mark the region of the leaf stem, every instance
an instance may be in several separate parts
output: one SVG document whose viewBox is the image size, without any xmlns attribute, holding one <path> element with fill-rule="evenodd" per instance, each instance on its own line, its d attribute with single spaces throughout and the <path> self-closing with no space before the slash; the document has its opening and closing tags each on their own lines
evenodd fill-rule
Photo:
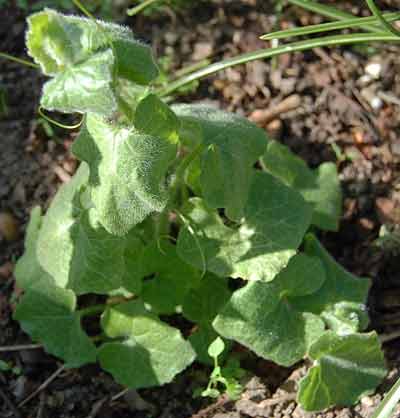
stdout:
<svg viewBox="0 0 400 418">
<path fill-rule="evenodd" d="M 400 31 L 398 30 L 386 20 L 382 13 L 376 5 L 374 1 L 375 0 L 366 0 L 366 2 L 369 8 L 373 14 L 379 21 L 383 27 L 385 29 L 390 33 L 391 33 L 396 36 L 400 37 Z"/>
<path fill-rule="evenodd" d="M 134 7 L 127 10 L 126 12 L 128 16 L 133 16 L 141 12 L 141 11 L 155 3 L 159 2 L 161 0 L 145 0 L 138 5 Z"/>
<path fill-rule="evenodd" d="M 93 14 L 89 12 L 87 8 L 84 6 L 80 0 L 72 0 L 73 4 L 85 15 L 89 18 L 93 20 L 96 20 Z"/>
<path fill-rule="evenodd" d="M 194 72 L 176 80 L 166 87 L 160 89 L 156 92 L 161 96 L 165 96 L 170 94 L 180 88 L 194 81 L 216 73 L 224 69 L 256 60 L 270 58 L 278 55 L 311 49 L 319 47 L 334 46 L 359 43 L 379 41 L 396 42 L 400 42 L 400 37 L 389 34 L 384 32 L 370 34 L 360 33 L 331 36 L 326 36 L 292 43 L 273 48 L 265 48 L 243 54 L 214 63 L 204 68 Z"/>
<path fill-rule="evenodd" d="M 84 116 L 82 116 L 82 118 L 79 123 L 78 123 L 74 125 L 66 125 L 59 122 L 49 117 L 43 112 L 43 108 L 40 106 L 38 110 L 39 115 L 42 117 L 47 121 L 52 124 L 53 124 L 58 127 L 69 130 L 73 130 L 79 128 L 82 124 L 84 120 Z"/>
<path fill-rule="evenodd" d="M 27 60 L 20 58 L 15 57 L 12 55 L 2 52 L 0 52 L 0 58 L 3 58 L 20 64 L 25 66 L 37 69 L 39 68 L 39 65 Z"/>
</svg>

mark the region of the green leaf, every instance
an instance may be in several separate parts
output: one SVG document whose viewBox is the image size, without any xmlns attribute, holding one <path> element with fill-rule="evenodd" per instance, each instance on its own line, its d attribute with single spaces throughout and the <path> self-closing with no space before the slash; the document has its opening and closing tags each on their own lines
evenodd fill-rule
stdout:
<svg viewBox="0 0 400 418">
<path fill-rule="evenodd" d="M 30 220 L 26 230 L 25 245 L 25 252 L 18 260 L 15 267 L 14 274 L 18 286 L 22 289 L 26 290 L 32 287 L 44 285 L 46 283 L 54 283 L 54 279 L 43 269 L 39 263 L 37 256 L 37 241 L 42 222 L 41 210 L 40 207 L 36 207 L 31 211 Z"/>
<path fill-rule="evenodd" d="M 126 27 L 74 16 L 67 16 L 50 9 L 31 15 L 28 19 L 28 28 L 26 39 L 29 54 L 41 67 L 44 74 L 55 75 L 77 64 L 82 63 L 92 57 L 95 52 L 109 48 L 115 53 L 117 68 L 117 75 L 139 84 L 147 84 L 158 76 L 158 69 L 152 56 L 151 48 L 136 40 L 130 30 Z"/>
<path fill-rule="evenodd" d="M 135 225 L 141 222 L 152 212 L 160 212 L 165 208 L 168 198 L 165 186 L 165 177 L 167 169 L 176 156 L 176 146 L 161 138 L 138 134 L 134 128 L 110 124 L 100 118 L 93 115 L 87 115 L 86 122 L 79 136 L 74 142 L 72 150 L 79 159 L 87 162 L 90 168 L 89 184 L 93 202 L 99 215 L 100 221 L 108 232 L 118 235 L 124 235 Z"/>
<path fill-rule="evenodd" d="M 271 281 L 279 271 L 286 266 L 289 260 L 295 253 L 302 240 L 311 220 L 311 208 L 304 200 L 299 193 L 289 188 L 268 173 L 255 172 L 246 204 L 243 211 L 245 220 L 235 229 L 224 225 L 223 221 L 216 212 L 209 209 L 201 199 L 196 198 L 190 199 L 183 212 L 191 224 L 180 230 L 178 241 L 178 252 L 182 259 L 202 270 L 208 270 L 223 278 L 228 276 L 249 280 Z"/>
<path fill-rule="evenodd" d="M 217 337 L 210 345 L 208 348 L 208 353 L 210 357 L 215 358 L 219 357 L 223 352 L 225 348 L 225 344 L 223 340 L 219 337 Z"/>
<path fill-rule="evenodd" d="M 111 373 L 118 382 L 132 388 L 141 388 L 161 385 L 169 382 L 179 373 L 192 363 L 195 357 L 195 353 L 188 342 L 184 340 L 178 330 L 160 321 L 153 315 L 147 312 L 140 301 L 133 301 L 106 309 L 102 317 L 102 326 L 107 335 L 112 338 L 120 338 L 118 342 L 104 343 L 99 350 L 99 357 L 102 367 Z"/>
<path fill-rule="evenodd" d="M 69 67 L 49 81 L 44 86 L 41 101 L 41 106 L 49 110 L 55 110 L 67 113 L 82 112 L 90 112 L 102 114 L 110 116 L 117 110 L 117 101 L 114 95 L 113 88 L 113 76 L 114 58 L 112 50 L 108 50 L 95 54 L 83 62 Z"/>
<path fill-rule="evenodd" d="M 314 361 L 314 365 L 309 371 L 306 377 L 301 380 L 298 395 L 298 400 L 303 408 L 308 411 L 318 411 L 335 405 L 346 406 L 355 404 L 360 398 L 373 392 L 386 375 L 384 358 L 376 332 L 365 334 L 351 334 L 340 336 L 329 330 L 312 345 L 309 354 Z"/>
<path fill-rule="evenodd" d="M 326 251 L 314 236 L 308 235 L 305 241 L 305 252 L 311 256 L 319 258 L 325 268 L 326 279 L 324 283 L 318 291 L 311 295 L 305 296 L 295 301 L 298 309 L 307 309 L 308 311 L 321 316 L 325 321 L 329 327 L 339 334 L 344 334 L 364 330 L 368 323 L 367 309 L 365 305 L 370 285 L 370 280 L 362 278 L 358 278 L 348 272 L 333 259 Z"/>
<path fill-rule="evenodd" d="M 144 273 L 143 274 L 142 258 L 145 245 L 143 242 L 136 229 L 132 229 L 126 236 L 126 244 L 124 256 L 125 264 L 125 270 L 122 280 L 123 287 L 137 296 L 142 292 Z"/>
<path fill-rule="evenodd" d="M 231 296 L 231 292 L 228 288 L 228 284 L 226 278 L 222 279 L 211 274 L 207 274 L 204 278 L 202 278 L 198 286 L 190 290 L 186 296 L 183 305 L 183 315 L 190 321 L 207 326 L 215 317 Z"/>
<path fill-rule="evenodd" d="M 186 127 L 193 127 L 188 132 L 192 132 L 194 126 L 201 130 L 202 141 L 206 146 L 201 157 L 202 168 L 200 178 L 203 196 L 208 206 L 212 208 L 225 208 L 227 216 L 233 220 L 239 220 L 243 215 L 243 208 L 246 202 L 252 180 L 253 166 L 265 150 L 267 143 L 267 138 L 264 131 L 244 118 L 234 114 L 225 112 L 212 107 L 201 105 L 176 105 L 171 107 Z M 184 135 L 185 131 L 180 132 Z"/>
<path fill-rule="evenodd" d="M 179 130 L 179 120 L 169 106 L 163 102 L 154 94 L 150 94 L 140 101 L 136 109 L 134 122 L 136 129 L 143 134 L 145 134 L 165 139 L 173 143 L 177 143 L 179 136 L 178 132 Z"/>
<path fill-rule="evenodd" d="M 289 186 L 299 191 L 303 196 L 306 201 L 312 204 L 314 209 L 312 223 L 322 229 L 337 231 L 342 207 L 342 196 L 336 166 L 332 163 L 323 163 L 315 170 L 309 169 L 304 161 L 292 153 L 289 148 L 275 141 L 269 141 L 266 152 L 262 158 L 263 163 L 268 171 Z"/>
<path fill-rule="evenodd" d="M 46 272 L 53 276 L 58 286 L 72 289 L 75 293 L 80 294 L 92 292 L 97 293 L 106 293 L 121 286 L 121 279 L 124 272 L 124 262 L 125 240 L 109 234 L 99 223 L 97 214 L 94 209 L 85 210 L 80 201 L 82 187 L 86 184 L 88 177 L 88 168 L 86 164 L 82 164 L 72 180 L 60 188 L 43 220 L 43 224 L 39 233 L 37 248 L 37 253 L 40 264 Z"/>
<path fill-rule="evenodd" d="M 307 352 L 309 347 L 322 333 L 325 325 L 321 319 L 305 310 L 297 310 L 293 302 L 317 291 L 323 284 L 325 277 L 322 265 L 318 259 L 303 254 L 299 254 L 291 259 L 287 267 L 271 283 L 252 282 L 235 292 L 230 300 L 215 319 L 213 325 L 217 332 L 226 338 L 232 339 L 249 348 L 257 354 L 264 358 L 269 359 L 283 366 L 290 366 L 302 359 Z"/>
<path fill-rule="evenodd" d="M 210 345 L 218 336 L 217 332 L 211 327 L 208 323 L 207 325 L 202 325 L 191 334 L 188 339 L 193 348 L 196 353 L 196 361 L 208 365 L 213 365 L 213 361 L 210 357 L 208 353 L 208 348 Z M 225 350 L 224 355 L 228 352 L 231 346 L 230 342 L 226 340 L 225 345 Z"/>
<path fill-rule="evenodd" d="M 159 243 L 155 242 L 147 246 L 144 251 L 140 260 L 142 276 L 150 278 L 144 281 L 142 295 L 143 301 L 151 306 L 152 311 L 161 314 L 171 314 L 176 313 L 178 307 L 182 305 L 190 289 L 198 285 L 201 279 L 201 275 L 199 271 L 181 260 L 176 253 L 176 246 L 163 239 Z"/>
<path fill-rule="evenodd" d="M 67 367 L 79 367 L 84 364 L 96 361 L 96 348 L 89 338 L 84 332 L 81 327 L 79 314 L 75 312 L 76 304 L 76 298 L 72 291 L 63 289 L 47 284 L 30 289 L 26 292 L 17 306 L 13 319 L 20 321 L 22 329 L 30 335 L 33 340 L 41 342 L 44 346 L 47 352 L 61 358 L 65 361 Z"/>
</svg>

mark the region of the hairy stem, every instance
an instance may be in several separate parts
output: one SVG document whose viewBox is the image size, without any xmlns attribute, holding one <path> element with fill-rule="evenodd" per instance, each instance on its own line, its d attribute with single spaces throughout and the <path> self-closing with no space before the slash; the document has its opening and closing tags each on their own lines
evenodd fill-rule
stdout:
<svg viewBox="0 0 400 418">
<path fill-rule="evenodd" d="M 132 8 L 128 9 L 126 13 L 127 13 L 128 16 L 133 16 L 139 13 L 143 10 L 152 5 L 160 1 L 161 0 L 145 0 L 138 5 Z"/>
</svg>

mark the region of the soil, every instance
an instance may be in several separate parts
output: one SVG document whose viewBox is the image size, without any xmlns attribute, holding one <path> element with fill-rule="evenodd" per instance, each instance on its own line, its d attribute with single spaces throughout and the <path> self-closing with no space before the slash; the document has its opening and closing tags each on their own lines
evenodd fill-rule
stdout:
<svg viewBox="0 0 400 418">
<path fill-rule="evenodd" d="M 0 375 L 0 417 L 128 418 L 187 418 L 310 417 L 332 418 L 369 417 L 382 396 L 399 375 L 400 362 L 398 333 L 400 329 L 400 256 L 375 244 L 381 225 L 393 226 L 400 223 L 400 47 L 386 45 L 324 49 L 282 56 L 272 61 L 261 61 L 230 69 L 200 82 L 196 88 L 179 98 L 184 102 L 205 101 L 249 117 L 266 129 L 271 136 L 288 145 L 313 167 L 324 161 L 335 161 L 338 167 L 344 195 L 344 209 L 339 232 L 321 234 L 323 243 L 340 263 L 355 274 L 374 278 L 369 303 L 371 326 L 382 335 L 390 373 L 376 395 L 364 398 L 355 408 L 334 409 L 318 414 L 305 414 L 294 400 L 296 384 L 307 368 L 304 363 L 287 370 L 248 354 L 246 361 L 249 372 L 244 382 L 245 390 L 239 401 L 233 402 L 222 396 L 216 402 L 192 397 L 193 390 L 207 381 L 207 370 L 194 366 L 178 377 L 174 383 L 159 388 L 127 393 L 96 365 L 74 370 L 63 370 L 57 360 L 38 349 L 21 349 L 0 354 L 2 360 L 11 363 L 19 369 Z M 0 209 L 0 347 L 32 343 L 11 318 L 16 292 L 12 273 L 16 258 L 22 253 L 24 230 L 30 210 L 36 205 L 46 206 L 60 184 L 67 181 L 76 169 L 76 163 L 69 151 L 75 133 L 52 127 L 52 133 L 37 113 L 42 78 L 31 68 L 0 60 L 0 97 L 5 97 L 7 109 L 1 108 Z M 272 1 L 240 0 L 215 0 L 181 13 L 167 8 L 157 15 L 141 16 L 125 20 L 140 38 L 153 44 L 157 56 L 164 56 L 170 72 L 205 59 L 220 59 L 266 46 L 258 36 L 279 27 L 320 22 L 319 18 L 291 6 L 276 20 Z M 24 58 L 25 12 L 8 6 L 0 14 L 0 50 Z M 361 14 L 363 1 L 334 1 L 339 6 Z M 26 403 L 20 403 L 57 371 L 58 375 Z M 380 2 L 381 7 L 395 8 L 399 3 L 387 0 Z M 378 64 L 379 74 L 369 75 L 372 63 Z"/>
</svg>

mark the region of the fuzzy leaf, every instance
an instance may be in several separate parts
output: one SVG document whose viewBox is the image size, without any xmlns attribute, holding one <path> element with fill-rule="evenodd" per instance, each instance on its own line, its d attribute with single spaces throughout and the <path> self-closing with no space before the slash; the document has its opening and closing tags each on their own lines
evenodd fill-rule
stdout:
<svg viewBox="0 0 400 418">
<path fill-rule="evenodd" d="M 279 271 L 286 266 L 289 260 L 295 253 L 302 240 L 311 220 L 311 208 L 303 199 L 299 193 L 289 188 L 269 174 L 260 172 L 254 172 L 253 181 L 244 210 L 244 222 L 236 229 L 226 226 L 216 212 L 206 207 L 205 202 L 197 198 L 191 199 L 184 210 L 185 215 L 191 224 L 180 230 L 178 241 L 178 252 L 182 259 L 202 270 L 208 270 L 222 277 L 230 276 L 247 280 L 258 280 L 271 281 Z"/>
<path fill-rule="evenodd" d="M 41 67 L 44 74 L 53 75 L 60 73 L 73 66 L 82 63 L 92 57 L 95 52 L 108 48 L 116 54 L 117 70 L 118 76 L 139 84 L 147 84 L 158 76 L 158 69 L 152 57 L 151 48 L 137 41 L 130 30 L 126 27 L 74 16 L 67 16 L 50 9 L 31 15 L 28 19 L 28 31 L 26 36 L 28 52 Z"/>
<path fill-rule="evenodd" d="M 22 289 L 26 290 L 32 287 L 45 285 L 47 283 L 49 284 L 54 283 L 54 279 L 43 269 L 39 263 L 37 256 L 37 241 L 42 222 L 41 210 L 40 207 L 35 207 L 31 212 L 29 223 L 27 227 L 25 241 L 25 252 L 18 260 L 15 267 L 14 274 L 18 286 Z"/>
<path fill-rule="evenodd" d="M 122 283 L 125 289 L 126 289 L 134 294 L 139 295 L 142 290 L 143 283 L 142 283 L 144 275 L 141 260 L 142 260 L 142 256 L 145 246 L 141 238 L 137 234 L 137 230 L 133 229 L 127 234 L 126 240 L 126 244 L 124 256 L 125 264 L 125 271 L 122 279 Z"/>
<path fill-rule="evenodd" d="M 141 222 L 152 212 L 161 212 L 164 208 L 168 199 L 165 187 L 165 175 L 169 165 L 174 159 L 176 155 L 176 146 L 161 138 L 138 134 L 135 129 L 122 126 L 109 124 L 100 118 L 88 115 L 83 129 L 73 145 L 73 152 L 80 159 L 87 162 L 90 168 L 89 185 L 91 189 L 92 199 L 99 215 L 100 222 L 111 234 L 124 235 L 135 225 Z"/>
<path fill-rule="evenodd" d="M 293 154 L 289 148 L 275 141 L 270 141 L 266 152 L 262 158 L 263 163 L 268 171 L 289 186 L 294 188 L 300 192 L 306 201 L 312 204 L 314 209 L 312 223 L 322 229 L 335 231 L 337 230 L 342 208 L 342 195 L 336 167 L 334 163 L 323 163 L 315 170 L 311 170 L 302 159 Z"/>
<path fill-rule="evenodd" d="M 179 120 L 169 106 L 163 102 L 154 94 L 150 94 L 140 101 L 136 109 L 134 125 L 141 133 L 165 139 L 175 144 L 178 140 Z"/>
<path fill-rule="evenodd" d="M 354 334 L 339 336 L 331 331 L 324 333 L 312 346 L 308 355 L 314 360 L 314 365 L 309 371 L 306 377 L 301 380 L 298 396 L 298 400 L 303 408 L 308 411 L 318 411 L 335 405 L 346 406 L 355 404 L 360 398 L 373 392 L 386 374 L 384 358 L 376 332 L 365 334 Z"/>
<path fill-rule="evenodd" d="M 72 291 L 63 289 L 47 284 L 41 284 L 41 286 L 37 286 L 28 290 L 22 298 L 15 311 L 14 318 L 20 322 L 22 329 L 30 335 L 33 340 L 42 342 L 47 352 L 63 359 L 66 363 L 67 367 L 78 367 L 96 360 L 96 348 L 89 338 L 84 332 L 81 327 L 79 314 L 75 312 L 76 304 L 76 298 Z"/>
<path fill-rule="evenodd" d="M 202 168 L 200 178 L 203 196 L 208 206 L 212 208 L 225 208 L 227 216 L 233 220 L 239 220 L 243 215 L 243 208 L 246 202 L 252 180 L 253 166 L 260 156 L 264 153 L 267 143 L 267 138 L 264 131 L 244 118 L 234 114 L 225 112 L 212 107 L 201 105 L 174 105 L 173 109 L 180 119 L 185 127 L 196 126 L 202 131 L 202 141 L 206 146 L 201 157 Z M 186 131 L 182 131 L 183 136 Z M 193 132 L 192 128 L 189 133 Z"/>
<path fill-rule="evenodd" d="M 111 235 L 99 224 L 97 215 L 94 209 L 85 210 L 81 205 L 80 198 L 82 186 L 87 182 L 88 174 L 88 168 L 84 162 L 72 180 L 60 188 L 43 220 L 43 224 L 39 234 L 37 252 L 39 261 L 44 270 L 54 277 L 58 286 L 72 289 L 78 294 L 93 292 L 98 293 L 105 293 L 111 290 L 119 288 L 121 284 L 121 278 L 124 272 L 124 262 L 125 240 Z"/>
<path fill-rule="evenodd" d="M 147 312 L 140 301 L 132 301 L 106 309 L 102 317 L 102 326 L 109 337 L 122 339 L 122 341 L 106 343 L 99 348 L 99 357 L 102 367 L 111 373 L 118 382 L 132 388 L 141 388 L 161 385 L 170 382 L 174 377 L 194 361 L 195 354 L 189 343 L 183 339 L 179 331 L 160 321 L 153 315 Z"/>
<path fill-rule="evenodd" d="M 232 339 L 249 348 L 257 354 L 284 366 L 290 366 L 303 358 L 309 347 L 322 333 L 324 329 L 324 323 L 320 318 L 306 311 L 297 310 L 292 302 L 316 291 L 321 287 L 325 279 L 325 275 L 322 265 L 317 258 L 310 257 L 303 254 L 299 254 L 291 259 L 287 267 L 271 283 L 253 282 L 236 291 L 212 324 L 218 333 L 227 338 Z"/>
<path fill-rule="evenodd" d="M 318 291 L 311 295 L 306 296 L 296 301 L 296 306 L 300 309 L 306 309 L 314 314 L 321 315 L 329 327 L 340 334 L 351 333 L 364 330 L 368 323 L 368 318 L 366 304 L 365 306 L 370 285 L 370 280 L 363 278 L 358 278 L 348 272 L 333 259 L 326 251 L 314 236 L 308 235 L 305 241 L 305 252 L 309 255 L 319 258 L 325 268 L 326 279 L 324 283 Z"/>
<path fill-rule="evenodd" d="M 49 81 L 44 85 L 43 92 L 41 99 L 41 105 L 48 110 L 55 110 L 67 113 L 82 112 L 90 112 L 102 114 L 110 116 L 117 110 L 117 102 L 113 92 L 113 75 L 114 57 L 111 49 L 95 54 L 83 62 L 69 67 Z"/>
<path fill-rule="evenodd" d="M 144 302 L 149 304 L 154 312 L 161 314 L 171 314 L 176 313 L 177 307 L 182 305 L 188 292 L 200 282 L 201 276 L 200 272 L 182 261 L 178 256 L 176 252 L 176 246 L 171 244 L 168 241 L 164 240 L 157 243 L 152 243 L 144 249 L 142 257 L 140 261 L 143 277 L 151 277 L 143 283 L 142 297 Z"/>
</svg>

